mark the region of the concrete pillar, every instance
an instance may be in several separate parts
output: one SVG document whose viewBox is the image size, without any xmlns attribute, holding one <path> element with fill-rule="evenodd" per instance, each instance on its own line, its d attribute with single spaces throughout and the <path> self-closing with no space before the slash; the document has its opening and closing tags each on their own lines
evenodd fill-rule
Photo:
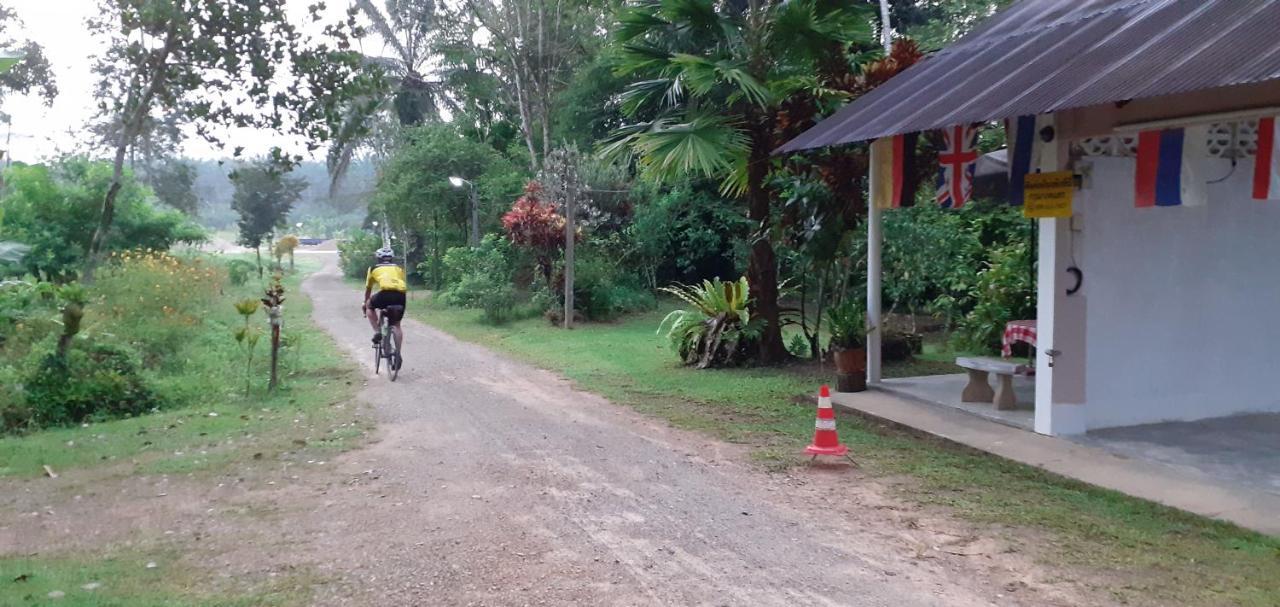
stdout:
<svg viewBox="0 0 1280 607">
<path fill-rule="evenodd" d="M 872 196 L 868 196 L 867 224 L 868 228 L 867 255 L 867 325 L 866 352 L 867 356 L 866 373 L 866 381 L 869 386 L 879 383 L 882 378 L 881 352 L 882 338 L 882 255 L 882 210 L 877 208 Z M 869 175 L 870 185 L 869 192 L 876 192 L 876 170 L 870 170 Z M 877 146 L 871 146 L 871 156 L 869 166 L 876 167 L 877 157 Z"/>
<path fill-rule="evenodd" d="M 1036 375 L 1034 430 L 1039 433 L 1049 435 L 1080 434 L 1087 429 L 1086 404 L 1086 313 L 1087 281 L 1072 295 L 1066 291 L 1076 286 L 1076 277 L 1068 270 L 1082 255 L 1079 248 L 1082 244 L 1083 209 L 1080 203 L 1081 192 L 1077 190 L 1074 217 L 1058 219 L 1039 219 Z M 1066 147 L 1067 137 L 1059 133 L 1055 164 L 1063 171 L 1070 165 Z"/>
</svg>

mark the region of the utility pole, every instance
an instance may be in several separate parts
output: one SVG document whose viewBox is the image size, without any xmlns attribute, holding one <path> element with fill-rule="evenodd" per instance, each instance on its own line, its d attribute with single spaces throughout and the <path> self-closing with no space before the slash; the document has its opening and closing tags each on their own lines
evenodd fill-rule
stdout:
<svg viewBox="0 0 1280 607">
<path fill-rule="evenodd" d="M 574 312 L 574 247 L 576 239 L 576 209 L 579 196 L 582 190 L 578 171 L 579 157 L 576 150 L 561 148 L 549 153 L 544 161 L 544 181 L 550 185 L 553 200 L 558 200 L 564 209 L 565 217 L 564 272 L 564 315 L 563 326 L 567 329 L 572 328 Z"/>
<path fill-rule="evenodd" d="M 478 194 L 473 182 L 458 176 L 450 176 L 449 180 L 452 186 L 456 188 L 466 185 L 469 189 L 469 226 L 468 245 L 474 248 L 480 245 L 479 208 Z"/>
<path fill-rule="evenodd" d="M 564 205 L 565 211 L 565 262 L 564 273 L 565 277 L 564 294 L 564 329 L 572 329 L 574 310 L 574 296 L 573 292 L 574 278 L 574 250 L 576 230 L 575 225 L 576 201 L 574 200 L 575 196 L 566 192 Z"/>
</svg>

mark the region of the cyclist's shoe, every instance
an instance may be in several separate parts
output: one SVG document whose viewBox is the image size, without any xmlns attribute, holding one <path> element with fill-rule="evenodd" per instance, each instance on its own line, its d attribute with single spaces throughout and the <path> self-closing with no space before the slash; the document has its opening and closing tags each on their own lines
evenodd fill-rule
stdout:
<svg viewBox="0 0 1280 607">
<path fill-rule="evenodd" d="M 382 340 L 382 334 L 380 333 L 375 333 L 373 336 L 372 341 L 374 345 L 380 344 Z"/>
</svg>

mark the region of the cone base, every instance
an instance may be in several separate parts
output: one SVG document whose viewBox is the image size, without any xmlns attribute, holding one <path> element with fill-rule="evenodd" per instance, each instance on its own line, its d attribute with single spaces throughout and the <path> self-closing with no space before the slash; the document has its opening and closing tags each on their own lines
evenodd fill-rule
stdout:
<svg viewBox="0 0 1280 607">
<path fill-rule="evenodd" d="M 810 455 L 841 456 L 847 455 L 849 450 L 847 446 L 840 444 L 832 447 L 821 447 L 814 445 L 806 446 L 805 453 Z"/>
</svg>

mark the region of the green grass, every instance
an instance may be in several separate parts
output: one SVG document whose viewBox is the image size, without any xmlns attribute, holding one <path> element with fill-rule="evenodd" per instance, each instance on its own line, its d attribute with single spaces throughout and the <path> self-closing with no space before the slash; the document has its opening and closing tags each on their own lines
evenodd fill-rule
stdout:
<svg viewBox="0 0 1280 607">
<path fill-rule="evenodd" d="M 301 272 L 286 279 L 285 328 L 304 334 L 298 351 L 284 354 L 283 381 L 276 393 L 267 393 L 269 339 L 265 336 L 257 348 L 250 392 L 246 395 L 243 357 L 232 337 L 233 328 L 242 322 L 230 302 L 259 294 L 260 286 L 254 281 L 241 287 L 228 288 L 203 325 L 193 328 L 181 367 L 155 379 L 176 407 L 148 415 L 36 432 L 29 435 L 0 437 L 0 478 L 39 476 L 46 464 L 56 471 L 122 462 L 132 464 L 125 472 L 186 472 L 223 466 L 259 454 L 295 448 L 293 440 L 312 435 L 309 450 L 333 450 L 348 446 L 359 431 L 347 418 L 353 412 L 344 406 L 358 385 L 354 368 L 327 335 L 310 323 L 311 302 L 299 292 Z M 253 319 L 255 323 L 266 324 L 261 311 Z"/>
<path fill-rule="evenodd" d="M 841 438 L 853 449 L 864 470 L 876 476 L 913 479 L 897 485 L 903 498 L 938 507 L 974 522 L 1024 530 L 1011 538 L 1030 536 L 1026 548 L 1052 564 L 1064 562 L 1096 579 L 1120 603 L 1273 606 L 1280 595 L 1280 540 L 1084 484 L 936 440 L 917 437 L 844 414 L 840 423 Z M 832 375 L 804 364 L 789 368 L 698 371 L 682 367 L 655 330 L 663 312 L 656 311 L 608 324 L 585 324 L 569 332 L 551 327 L 541 318 L 494 326 L 481 323 L 478 313 L 424 303 L 410 308 L 411 314 L 462 339 L 477 342 L 565 376 L 582 387 L 685 428 L 753 446 L 753 458 L 770 468 L 782 468 L 801 461 L 797 456 L 812 432 L 814 391 Z M 889 375 L 914 374 L 930 364 L 940 371 L 950 353 L 935 353 L 919 363 L 886 367 Z"/>
<path fill-rule="evenodd" d="M 84 607 L 164 607 L 195 605 L 206 607 L 246 607 L 293 605 L 304 604 L 307 595 L 305 575 L 292 575 L 287 578 L 273 578 L 268 582 L 255 584 L 249 588 L 211 588 L 189 569 L 174 565 L 182 560 L 179 552 L 171 550 L 146 555 L 130 552 L 83 558 L 70 557 L 52 559 L 0 558 L 0 597 L 6 607 L 48 605 Z M 61 598 L 49 597 L 54 592 L 62 593 Z M 148 562 L 156 562 L 156 568 L 147 568 Z"/>
<path fill-rule="evenodd" d="M 291 452 L 294 459 L 321 458 L 360 444 L 369 426 L 359 418 L 351 398 L 360 384 L 355 366 L 310 318 L 311 303 L 298 289 L 303 274 L 316 265 L 299 258 L 300 272 L 286 279 L 285 330 L 303 333 L 302 347 L 286 355 L 282 385 L 275 393 L 267 393 L 268 339 L 259 344 L 251 390 L 245 394 L 243 358 L 232 337 L 232 329 L 242 322 L 230 303 L 243 298 L 260 296 L 262 286 L 255 280 L 241 287 L 226 287 L 205 319 L 191 330 L 190 345 L 179 350 L 184 360 L 153 371 L 153 378 L 172 406 L 154 414 L 0 438 L 0 489 L 17 478 L 40 476 L 45 465 L 66 476 L 56 494 L 69 496 L 83 485 L 98 487 L 105 478 L 135 474 L 188 474 L 215 473 L 248 465 L 257 460 L 273 461 Z M 304 570 L 262 580 L 218 580 L 201 564 L 189 562 L 183 546 L 164 540 L 142 540 L 126 543 L 132 551 L 59 550 L 39 555 L 0 555 L 0 605 L 168 606 L 194 605 L 226 607 L 307 604 L 314 575 Z M 98 581 L 103 587 L 88 592 L 82 585 Z M 265 326 L 265 318 L 260 311 L 252 321 Z M 66 593 L 58 600 L 48 598 L 49 591 Z M 147 569 L 149 560 L 159 561 L 160 568 Z"/>
</svg>

